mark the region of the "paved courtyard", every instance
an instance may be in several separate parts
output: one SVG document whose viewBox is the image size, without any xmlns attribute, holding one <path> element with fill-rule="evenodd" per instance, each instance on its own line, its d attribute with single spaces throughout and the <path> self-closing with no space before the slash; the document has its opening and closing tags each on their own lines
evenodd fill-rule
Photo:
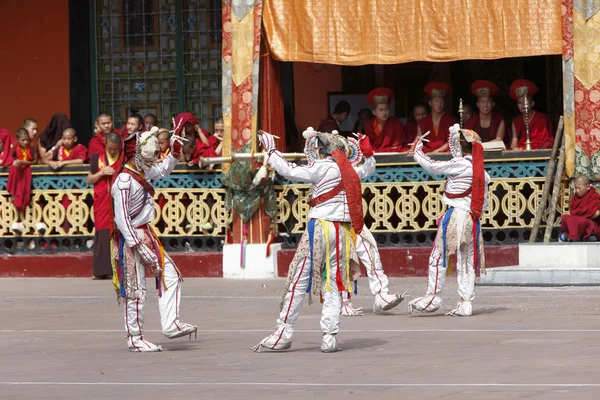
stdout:
<svg viewBox="0 0 600 400">
<path fill-rule="evenodd" d="M 129 353 L 126 346 L 121 306 L 117 306 L 110 282 L 85 279 L 0 279 L 0 399 L 175 399 L 437 399 L 600 399 L 600 289 L 596 287 L 523 288 L 511 287 L 476 287 L 475 316 L 470 318 L 444 317 L 457 300 L 455 279 L 449 279 L 441 312 L 431 315 L 408 315 L 405 302 L 387 315 L 374 315 L 371 310 L 372 301 L 366 280 L 360 282 L 355 304 L 366 309 L 364 317 L 342 318 L 342 332 L 337 336 L 343 351 L 333 354 L 320 354 L 319 304 L 306 305 L 296 327 L 293 348 L 285 353 L 253 352 L 249 349 L 274 329 L 284 280 L 258 281 L 235 281 L 219 279 L 185 279 L 182 306 L 182 321 L 199 324 L 198 340 L 179 339 L 170 341 L 161 336 L 155 291 L 151 291 L 146 316 L 146 338 L 163 346 L 165 352 L 150 354 Z M 425 278 L 391 279 L 391 288 L 419 296 L 425 288 Z"/>
</svg>

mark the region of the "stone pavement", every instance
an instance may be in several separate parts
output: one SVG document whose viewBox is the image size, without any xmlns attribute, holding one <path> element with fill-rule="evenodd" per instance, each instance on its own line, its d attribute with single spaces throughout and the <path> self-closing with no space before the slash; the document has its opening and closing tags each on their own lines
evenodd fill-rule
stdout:
<svg viewBox="0 0 600 400">
<path fill-rule="evenodd" d="M 387 315 L 373 315 L 366 280 L 361 280 L 354 304 L 366 308 L 366 316 L 343 319 L 338 338 L 343 351 L 333 354 L 320 354 L 319 304 L 306 305 L 296 327 L 293 348 L 285 353 L 253 352 L 249 349 L 274 329 L 284 280 L 262 280 L 186 279 L 183 288 L 182 321 L 199 324 L 198 340 L 167 340 L 161 334 L 155 293 L 151 290 L 146 311 L 146 338 L 163 346 L 165 352 L 150 354 L 129 353 L 126 346 L 122 312 L 109 282 L 86 279 L 0 279 L 0 399 L 99 399 L 132 398 L 157 399 L 173 398 L 192 399 L 399 399 L 600 399 L 599 355 L 600 351 L 600 290 L 595 287 L 477 287 L 473 318 L 444 317 L 457 300 L 455 279 L 448 279 L 441 311 L 431 315 L 408 315 L 405 302 Z M 401 292 L 407 289 L 414 296 L 422 294 L 426 286 L 425 278 L 391 279 L 391 287 Z"/>
</svg>

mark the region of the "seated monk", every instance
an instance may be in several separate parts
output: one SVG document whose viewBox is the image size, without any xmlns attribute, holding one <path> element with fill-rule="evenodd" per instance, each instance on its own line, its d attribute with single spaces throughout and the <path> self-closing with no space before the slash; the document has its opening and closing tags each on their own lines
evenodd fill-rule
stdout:
<svg viewBox="0 0 600 400">
<path fill-rule="evenodd" d="M 321 132 L 328 132 L 330 133 L 335 130 L 339 132 L 340 130 L 340 124 L 347 120 L 349 116 L 351 109 L 350 105 L 347 101 L 343 100 L 337 103 L 333 111 L 326 119 L 321 121 L 319 126 L 317 130 Z"/>
<path fill-rule="evenodd" d="M 559 241 L 563 242 L 570 241 L 595 241 L 600 231 L 600 194 L 590 185 L 590 181 L 588 177 L 584 175 L 579 175 L 575 181 L 575 194 L 570 201 L 570 215 L 563 215 L 561 225 L 562 232 L 559 236 Z"/>
<path fill-rule="evenodd" d="M 471 86 L 471 91 L 478 99 L 476 103 L 479 113 L 469 118 L 465 118 L 464 128 L 473 130 L 479 134 L 482 142 L 495 141 L 503 141 L 505 136 L 505 123 L 503 117 L 499 114 L 492 111 L 495 105 L 493 96 L 497 94 L 500 89 L 494 83 L 486 80 L 477 80 Z"/>
<path fill-rule="evenodd" d="M 419 124 L 420 120 L 428 115 L 428 105 L 423 102 L 419 102 L 414 105 L 411 118 L 410 117 L 405 127 L 405 136 L 408 143 L 413 143 L 416 138 Z"/>
<path fill-rule="evenodd" d="M 374 152 L 399 152 L 408 151 L 409 148 L 405 139 L 404 132 L 404 128 L 402 122 L 395 117 L 389 115 L 389 104 L 394 98 L 394 94 L 389 88 L 375 88 L 367 95 L 367 101 L 374 106 L 372 112 L 375 117 L 365 123 L 365 133 L 369 138 Z"/>
<path fill-rule="evenodd" d="M 445 96 L 451 91 L 451 87 L 445 83 L 429 82 L 424 89 L 424 92 L 430 96 L 429 104 L 431 108 L 431 114 L 420 120 L 415 141 L 418 141 L 421 136 L 430 130 L 431 133 L 427 138 L 430 142 L 425 142 L 423 148 L 423 152 L 432 152 L 436 153 L 441 152 L 449 152 L 448 138 L 449 134 L 449 128 L 459 121 L 456 118 L 445 113 L 444 109 L 445 101 Z"/>
<path fill-rule="evenodd" d="M 517 101 L 518 108 L 522 115 L 515 117 L 512 124 L 512 136 L 511 149 L 516 150 L 525 150 L 527 138 L 526 130 L 525 99 L 528 99 L 529 109 L 529 126 L 531 146 L 531 150 L 540 149 L 548 149 L 553 147 L 554 139 L 552 126 L 547 117 L 543 114 L 533 110 L 535 103 L 532 98 L 538 90 L 535 84 L 527 80 L 521 79 L 516 81 L 511 85 L 510 92 L 511 98 Z"/>
</svg>

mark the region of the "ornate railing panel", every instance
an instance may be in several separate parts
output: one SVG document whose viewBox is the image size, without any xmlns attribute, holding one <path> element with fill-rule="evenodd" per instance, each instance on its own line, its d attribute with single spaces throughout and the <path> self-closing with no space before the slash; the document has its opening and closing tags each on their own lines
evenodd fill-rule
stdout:
<svg viewBox="0 0 600 400">
<path fill-rule="evenodd" d="M 17 217 L 17 212 L 6 189 L 7 175 L 6 170 L 0 170 L 0 252 L 20 253 L 27 252 L 89 251 L 94 233 L 93 216 L 93 189 L 86 184 L 88 165 L 66 168 L 64 172 L 56 173 L 46 167 L 36 166 L 33 170 L 32 204 L 23 217 L 26 229 L 23 235 L 16 236 L 10 227 Z M 414 246 L 430 244 L 434 237 L 438 217 L 446 210 L 441 201 L 443 178 L 430 175 L 404 155 L 392 158 L 379 158 L 376 172 L 363 183 L 363 206 L 366 224 L 373 233 L 381 246 Z M 230 219 L 225 207 L 225 190 L 221 185 L 219 171 L 202 171 L 180 164 L 170 177 L 156 182 L 156 217 L 153 223 L 169 250 L 198 251 L 219 251 Z M 536 157 L 522 158 L 528 153 L 511 153 L 486 157 L 486 169 L 492 178 L 488 196 L 489 206 L 482 219 L 485 240 L 489 243 L 515 243 L 527 240 L 543 188 L 549 152 L 532 152 Z M 276 195 L 279 203 L 278 230 L 286 233 L 286 247 L 292 247 L 306 226 L 310 186 L 278 180 Z M 559 215 L 568 209 L 568 187 L 557 210 Z M 44 222 L 50 227 L 44 235 L 38 234 L 34 228 L 37 222 Z M 201 228 L 209 222 L 214 230 L 205 232 Z"/>
</svg>

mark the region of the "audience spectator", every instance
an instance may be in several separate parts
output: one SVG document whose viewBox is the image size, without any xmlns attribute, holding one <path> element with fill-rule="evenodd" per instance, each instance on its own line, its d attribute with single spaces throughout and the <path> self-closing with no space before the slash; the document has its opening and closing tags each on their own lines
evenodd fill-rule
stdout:
<svg viewBox="0 0 600 400">
<path fill-rule="evenodd" d="M 83 164 L 87 159 L 87 148 L 81 144 L 77 144 L 78 139 L 75 130 L 72 128 L 68 128 L 63 131 L 61 139 L 62 145 L 56 148 L 53 152 L 51 161 L 48 163 L 52 169 L 59 169 L 66 165 Z"/>
<path fill-rule="evenodd" d="M 427 104 L 423 102 L 418 102 L 413 106 L 412 113 L 411 117 L 409 118 L 404 130 L 406 139 L 409 144 L 414 142 L 417 135 L 420 120 L 427 116 L 429 110 Z"/>
<path fill-rule="evenodd" d="M 105 146 L 105 150 L 101 153 L 95 153 L 90 155 L 90 171 L 87 178 L 87 183 L 94 186 L 94 203 L 93 207 L 95 231 L 93 251 L 93 273 L 94 279 L 109 279 L 112 275 L 112 266 L 110 258 L 110 220 L 112 217 L 112 209 L 110 201 L 110 182 L 116 170 L 121 162 L 122 139 L 121 135 L 115 132 L 111 132 L 106 135 Z M 100 125 L 102 128 L 102 121 Z"/>
<path fill-rule="evenodd" d="M 101 112 L 98 116 L 96 122 L 97 130 L 99 130 L 91 139 L 88 146 L 88 153 L 90 157 L 94 154 L 102 154 L 106 152 L 106 138 L 110 133 L 114 132 L 113 125 L 113 120 L 111 114 L 105 112 Z"/>
<path fill-rule="evenodd" d="M 331 132 L 334 130 L 340 131 L 340 124 L 347 120 L 350 114 L 351 108 L 350 104 L 347 101 L 343 100 L 337 103 L 334 108 L 333 112 L 324 120 L 322 120 L 318 128 L 318 131 L 323 132 Z"/>
<path fill-rule="evenodd" d="M 32 179 L 31 165 L 36 164 L 38 156 L 35 152 L 35 147 L 31 144 L 31 140 L 28 132 L 23 128 L 19 128 L 16 132 L 16 142 L 13 146 L 12 156 L 13 162 L 9 169 L 7 187 L 8 191 L 13 197 L 13 203 L 19 212 L 17 217 L 17 221 L 12 224 L 11 228 L 15 233 L 20 234 L 25 230 L 22 220 L 26 207 L 30 204 Z M 35 228 L 42 233 L 48 228 L 44 223 L 38 223 Z"/>
<path fill-rule="evenodd" d="M 374 106 L 372 113 L 374 117 L 365 124 L 365 134 L 369 137 L 372 147 L 375 152 L 399 152 L 408 150 L 407 143 L 404 134 L 404 128 L 401 121 L 389 114 L 389 104 L 394 98 L 394 93 L 390 89 L 381 87 L 372 90 L 367 97 L 367 101 Z"/>
<path fill-rule="evenodd" d="M 61 113 L 57 113 L 52 118 L 44 130 L 39 137 L 38 143 L 40 159 L 43 164 L 48 164 L 51 160 L 53 151 L 58 147 L 62 146 L 61 137 L 65 129 L 73 127 L 72 126 L 71 122 L 65 114 Z"/>
<path fill-rule="evenodd" d="M 158 126 L 157 116 L 153 114 L 146 114 L 143 118 L 143 122 L 145 130 L 146 131 L 150 131 L 152 127 L 157 126 Z"/>
<path fill-rule="evenodd" d="M 358 114 L 358 118 L 354 125 L 353 130 L 354 133 L 365 133 L 365 125 L 373 116 L 372 110 L 370 109 L 365 108 L 360 110 Z"/>
</svg>

